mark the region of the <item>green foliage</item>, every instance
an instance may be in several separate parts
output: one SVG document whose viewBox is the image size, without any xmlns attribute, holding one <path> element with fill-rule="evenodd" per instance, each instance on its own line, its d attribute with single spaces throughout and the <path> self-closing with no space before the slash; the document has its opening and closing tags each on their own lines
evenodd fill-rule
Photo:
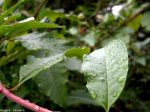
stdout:
<svg viewBox="0 0 150 112">
<path fill-rule="evenodd" d="M 19 83 L 18 84 L 15 88 L 19 86 L 23 83 L 31 78 L 36 75 L 43 70 L 48 68 L 57 63 L 58 63 L 58 62 L 63 60 L 63 54 L 55 54 L 57 55 L 46 57 L 48 58 L 33 58 L 33 56 L 31 60 L 30 58 L 30 60 L 27 64 L 22 66 L 20 69 L 20 73 L 19 73 L 20 75 L 19 79 Z"/>
<path fill-rule="evenodd" d="M 84 54 L 88 54 L 90 51 L 90 49 L 85 47 L 81 48 L 74 48 L 70 49 L 65 52 L 65 56 L 70 57 L 70 58 L 75 56 L 80 59 L 82 59 L 82 58 Z"/>
<path fill-rule="evenodd" d="M 53 53 L 58 53 L 64 51 L 66 49 L 64 45 L 66 42 L 67 44 L 67 40 L 63 39 L 57 39 L 56 35 L 52 33 L 45 32 L 41 33 L 37 32 L 32 32 L 34 33 L 31 33 L 21 36 L 17 38 L 16 37 L 16 41 L 17 41 L 21 42 L 24 47 L 29 50 L 36 50 L 34 51 L 43 50 L 47 50 L 49 52 L 55 54 Z"/>
<path fill-rule="evenodd" d="M 86 85 L 91 95 L 96 102 L 98 104 L 99 104 L 108 112 L 111 106 L 119 96 L 124 86 L 127 75 L 128 67 L 128 56 L 126 48 L 124 44 L 124 43 L 119 40 L 112 40 L 107 46 L 101 49 L 97 50 L 96 50 L 90 54 L 84 57 L 82 67 L 83 73 L 84 71 L 86 78 L 87 76 L 87 85 Z"/>
<path fill-rule="evenodd" d="M 48 98 L 52 99 L 53 101 L 61 106 L 65 106 L 66 104 L 68 94 L 67 91 L 67 87 L 66 83 L 68 79 L 67 78 L 67 70 L 65 68 L 64 64 L 61 64 L 59 63 L 55 65 L 49 69 L 46 69 L 48 70 L 41 72 L 36 78 L 35 76 L 35 80 L 38 86 L 40 92 L 45 95 L 49 97 Z"/>
<path fill-rule="evenodd" d="M 10 36 L 11 35 L 12 36 L 26 31 L 31 29 L 40 28 L 62 28 L 62 27 L 57 25 L 53 23 L 49 24 L 51 23 L 44 23 L 37 21 L 33 20 L 33 21 L 24 22 L 22 23 L 18 23 L 11 25 L 1 25 L 0 28 L 0 36 Z"/>
<path fill-rule="evenodd" d="M 120 0 L 115 1 L 113 0 L 108 1 L 102 0 L 91 0 L 87 1 L 83 0 L 77 1 L 76 0 L 62 1 L 58 0 L 52 1 L 47 0 L 47 4 L 43 4 L 46 0 L 5 0 L 0 2 L 0 81 L 7 87 L 16 89 L 14 93 L 23 98 L 55 111 L 65 111 L 74 112 L 79 111 L 86 112 L 90 111 L 95 112 L 99 111 L 102 112 L 104 107 L 107 112 L 110 107 L 110 112 L 116 111 L 131 112 L 149 112 L 150 108 L 149 92 L 150 70 L 150 40 L 149 38 L 150 24 L 149 20 L 150 16 L 149 10 L 150 4 L 144 0 L 140 1 L 130 0 L 126 1 Z M 0 95 L 0 109 L 4 109 L 8 107 L 12 109 L 17 108 L 21 109 L 23 108 L 12 102 Z M 113 15 L 112 10 L 113 6 L 123 6 L 121 10 L 118 12 L 119 16 Z M 128 65 L 127 53 L 128 49 L 129 63 Z M 122 88 L 126 89 L 121 94 Z M 128 66 L 129 66 L 128 76 L 127 74 Z M 128 79 L 125 86 L 126 77 Z M 115 74 L 117 74 L 114 79 Z"/>
<path fill-rule="evenodd" d="M 143 16 L 142 21 L 141 23 L 143 27 L 145 27 L 146 30 L 150 31 L 150 23 L 148 18 L 150 17 L 150 12 L 145 12 Z"/>
</svg>

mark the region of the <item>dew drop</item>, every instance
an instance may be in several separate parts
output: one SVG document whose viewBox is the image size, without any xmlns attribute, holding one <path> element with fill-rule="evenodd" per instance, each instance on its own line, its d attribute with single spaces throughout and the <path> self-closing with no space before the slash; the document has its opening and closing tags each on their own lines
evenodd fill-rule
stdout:
<svg viewBox="0 0 150 112">
<path fill-rule="evenodd" d="M 123 62 L 119 61 L 118 64 L 121 64 Z"/>
<path fill-rule="evenodd" d="M 119 78 L 118 81 L 119 83 L 123 83 L 126 77 L 124 76 L 123 76 Z"/>
<path fill-rule="evenodd" d="M 93 73 L 88 73 L 88 76 L 91 76 L 96 77 L 97 75 Z"/>
<path fill-rule="evenodd" d="M 96 99 L 97 96 L 95 92 L 94 91 L 90 91 L 90 93 L 93 99 Z"/>
<path fill-rule="evenodd" d="M 118 92 L 116 89 L 113 94 L 113 97 L 116 97 Z"/>
<path fill-rule="evenodd" d="M 105 81 L 105 78 L 104 77 L 100 77 L 100 81 L 103 82 Z"/>
<path fill-rule="evenodd" d="M 124 58 L 123 61 L 127 61 L 127 58 Z"/>
<path fill-rule="evenodd" d="M 128 66 L 129 65 L 125 64 L 123 66 L 124 69 L 128 68 Z"/>
<path fill-rule="evenodd" d="M 45 61 L 44 62 L 44 63 L 48 63 L 50 61 L 47 60 Z"/>
</svg>

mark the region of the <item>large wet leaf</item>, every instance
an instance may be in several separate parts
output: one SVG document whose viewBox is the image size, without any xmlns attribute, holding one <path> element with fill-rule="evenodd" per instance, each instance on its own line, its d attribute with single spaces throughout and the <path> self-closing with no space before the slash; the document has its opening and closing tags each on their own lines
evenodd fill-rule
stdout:
<svg viewBox="0 0 150 112">
<path fill-rule="evenodd" d="M 60 105 L 60 106 L 64 106 L 66 103 L 68 94 L 67 93 L 67 86 L 66 84 L 68 79 L 67 72 L 66 68 L 65 68 L 64 64 L 60 63 L 57 64 L 46 70 L 41 72 L 40 74 L 35 77 L 35 80 L 38 86 L 40 92 L 43 94 L 47 96 L 56 103 Z"/>
<path fill-rule="evenodd" d="M 120 40 L 113 40 L 103 48 L 98 50 L 96 50 L 90 54 L 85 56 L 83 59 L 82 70 L 85 74 L 85 76 L 87 79 L 87 85 L 86 85 L 91 95 L 97 104 L 101 105 L 104 109 L 108 112 L 111 105 L 116 101 L 124 87 L 126 79 L 128 68 L 128 56 L 125 44 Z"/>
<path fill-rule="evenodd" d="M 30 63 L 29 61 L 26 65 L 22 66 L 21 66 L 19 74 L 20 78 L 19 76 L 19 82 L 18 84 L 14 89 L 18 88 L 21 84 L 30 79 L 36 75 L 40 72 L 46 69 L 51 67 L 53 65 L 61 61 L 62 59 L 63 61 L 63 56 L 65 55 L 61 54 L 55 54 L 57 55 L 53 55 L 45 58 L 32 58 L 32 61 L 30 58 Z"/>
<path fill-rule="evenodd" d="M 31 33 L 21 36 L 17 38 L 16 37 L 16 41 L 17 41 L 21 42 L 24 47 L 29 50 L 47 50 L 51 52 L 52 53 L 58 53 L 64 51 L 66 49 L 64 45 L 64 43 L 65 45 L 68 41 L 64 39 L 53 38 L 55 37 L 55 35 L 51 35 L 53 34 L 46 32 L 42 33 L 36 32 L 32 32 L 34 33 Z"/>
</svg>

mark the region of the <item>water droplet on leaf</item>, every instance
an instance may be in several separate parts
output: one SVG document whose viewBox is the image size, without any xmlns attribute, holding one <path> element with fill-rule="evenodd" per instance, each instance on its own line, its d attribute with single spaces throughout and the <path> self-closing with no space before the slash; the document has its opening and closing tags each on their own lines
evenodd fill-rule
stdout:
<svg viewBox="0 0 150 112">
<path fill-rule="evenodd" d="M 113 94 L 113 97 L 116 97 L 118 92 L 117 91 L 116 89 Z"/>
<path fill-rule="evenodd" d="M 129 58 L 124 58 L 123 61 L 125 61 Z"/>
<path fill-rule="evenodd" d="M 128 66 L 129 65 L 125 64 L 123 66 L 124 69 L 128 68 Z"/>
<path fill-rule="evenodd" d="M 123 83 L 126 77 L 124 76 L 123 76 L 119 78 L 118 81 L 119 83 Z"/>
<path fill-rule="evenodd" d="M 90 93 L 93 99 L 95 99 L 97 96 L 95 92 L 94 91 L 90 91 Z"/>
<path fill-rule="evenodd" d="M 100 77 L 100 81 L 103 82 L 105 81 L 105 78 L 104 77 Z"/>
<path fill-rule="evenodd" d="M 88 73 L 88 76 L 92 76 L 95 77 L 97 75 L 93 73 Z"/>
</svg>

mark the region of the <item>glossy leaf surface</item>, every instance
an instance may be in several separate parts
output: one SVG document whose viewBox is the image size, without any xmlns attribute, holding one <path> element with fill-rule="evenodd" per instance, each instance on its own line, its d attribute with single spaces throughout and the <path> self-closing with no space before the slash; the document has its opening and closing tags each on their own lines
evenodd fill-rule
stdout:
<svg viewBox="0 0 150 112">
<path fill-rule="evenodd" d="M 85 74 L 86 79 L 87 77 L 87 85 L 86 85 L 91 95 L 97 104 L 101 105 L 106 111 L 109 111 L 110 106 L 116 101 L 124 87 L 127 75 L 128 67 L 128 56 L 125 44 L 122 41 L 118 40 L 113 40 L 103 48 L 95 51 L 88 55 L 84 56 L 83 60 L 82 69 L 82 70 Z"/>
</svg>

